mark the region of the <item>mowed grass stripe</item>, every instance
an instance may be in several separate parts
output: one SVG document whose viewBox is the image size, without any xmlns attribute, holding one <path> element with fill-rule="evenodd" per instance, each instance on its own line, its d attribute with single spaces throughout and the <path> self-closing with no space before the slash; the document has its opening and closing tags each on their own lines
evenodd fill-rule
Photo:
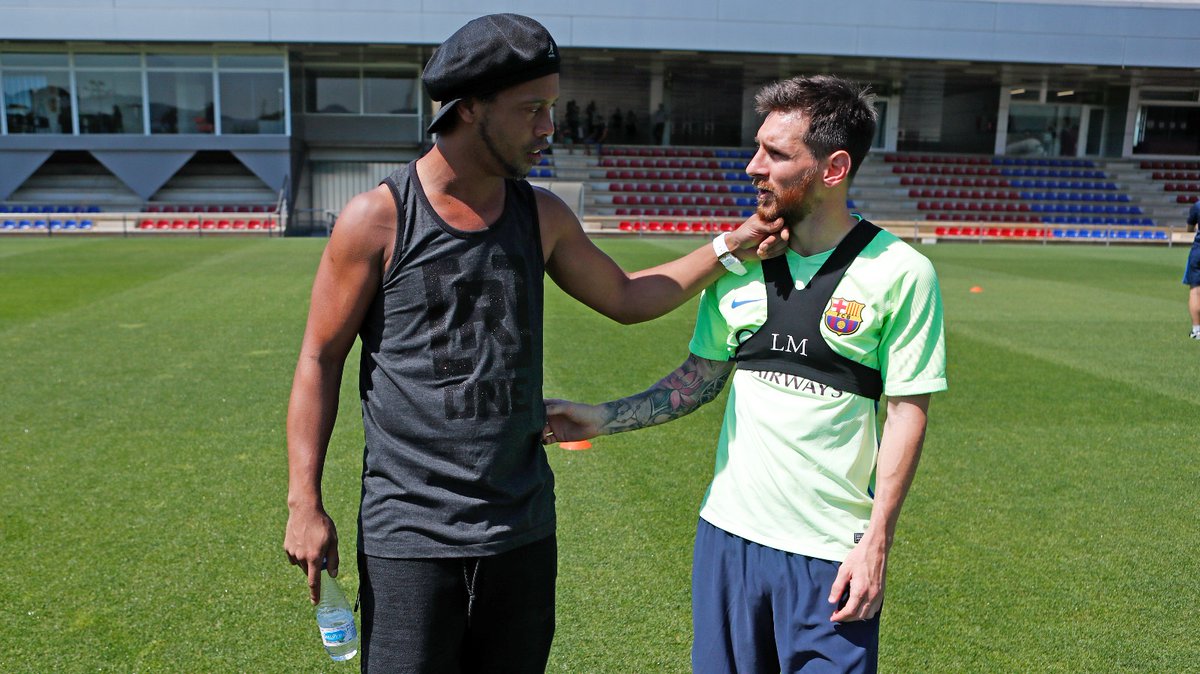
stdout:
<svg viewBox="0 0 1200 674">
<path fill-rule="evenodd" d="M 926 249 L 937 265 L 945 299 L 948 329 L 970 336 L 992 348 L 1007 348 L 1100 377 L 1113 379 L 1193 403 L 1200 403 L 1200 391 L 1194 384 L 1200 377 L 1200 363 L 1187 336 L 1186 289 L 1178 280 L 1187 254 L 1185 249 L 1022 247 L 937 246 Z M 968 292 L 973 285 L 983 288 L 981 293 Z M 983 248 L 992 248 L 991 256 Z"/>
<path fill-rule="evenodd" d="M 920 473 L 906 509 L 893 560 L 884 649 L 900 656 L 896 671 L 1160 671 L 1197 654 L 1193 645 L 1177 639 L 1189 628 L 1163 625 L 1153 606 L 1157 600 L 1180 608 L 1198 597 L 1193 586 L 1180 593 L 1174 586 L 1175 562 L 1198 542 L 1193 534 L 1179 536 L 1160 527 L 1161 518 L 1177 509 L 1181 495 L 1195 491 L 1188 476 L 1175 465 L 1191 444 L 1188 417 L 1194 406 L 1006 349 L 955 336 L 958 389 L 933 401 L 930 432 Z M 1136 415 L 1112 414 L 1116 402 L 1142 412 Z"/>
<path fill-rule="evenodd" d="M 242 255 L 254 245 L 271 244 L 258 240 L 253 242 L 215 239 L 184 242 L 173 250 L 161 240 L 130 240 L 105 238 L 67 241 L 19 240 L 4 242 L 20 253 L 6 257 L 0 268 L 0 287 L 4 288 L 4 301 L 0 306 L 0 334 L 24 323 L 80 307 L 90 307 L 103 300 L 176 275 L 185 275 L 198 266 L 229 255 Z"/>
<path fill-rule="evenodd" d="M 37 544 L 19 550 L 20 556 L 32 555 L 22 567 L 44 583 L 21 584 L 31 603 L 28 620 L 61 625 L 69 650 L 18 639 L 13 641 L 41 671 L 68 671 L 89 660 L 81 653 L 147 670 L 188 671 L 190 662 L 203 662 L 210 671 L 240 669 L 245 652 L 259 648 L 252 627 L 263 602 L 281 604 L 287 593 L 273 592 L 255 598 L 262 584 L 252 579 L 279 562 L 280 477 L 285 474 L 281 421 L 298 337 L 296 316 L 303 311 L 318 245 L 299 257 L 285 254 L 291 242 L 159 242 L 163 258 L 175 262 L 158 277 L 36 320 L 36 326 L 10 331 L 6 339 L 19 356 L 0 365 L 4 380 L 24 383 L 4 422 L 12 449 L 30 460 L 12 467 L 2 480 L 14 507 L 7 518 Z M 120 270 L 131 253 L 156 257 L 154 245 L 126 250 L 112 246 L 110 264 Z M 255 565 L 233 550 L 258 553 Z M 241 614 L 236 631 L 219 627 Z"/>
</svg>

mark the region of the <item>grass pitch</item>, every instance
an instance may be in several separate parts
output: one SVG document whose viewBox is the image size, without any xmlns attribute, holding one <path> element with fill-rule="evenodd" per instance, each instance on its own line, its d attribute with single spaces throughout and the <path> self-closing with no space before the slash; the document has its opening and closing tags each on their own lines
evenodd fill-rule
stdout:
<svg viewBox="0 0 1200 674">
<path fill-rule="evenodd" d="M 55 239 L 0 239 L 0 494 L 0 555 L 7 563 L 0 672 L 296 672 L 357 669 L 331 663 L 320 647 L 302 578 L 281 553 L 287 483 L 283 417 L 321 240 Z M 1040 672 L 1187 671 L 1199 662 L 1193 553 L 1200 541 L 1194 463 L 1200 402 L 1200 344 L 1189 339 L 1182 271 L 1187 248 L 945 244 L 922 248 L 938 269 L 947 310 L 950 391 L 934 396 L 926 451 L 891 554 L 882 642 L 882 669 L 897 672 Z M 558 630 L 549 669 L 554 672 L 687 672 L 688 666 L 690 546 L 724 398 L 680 422 L 598 440 L 589 452 L 548 451 L 557 476 L 560 540 Z M 683 361 L 693 319 L 694 302 L 649 325 L 621 327 L 589 312 L 547 283 L 546 393 L 594 402 L 641 390 Z M 342 559 L 352 561 L 362 440 L 353 372 L 347 376 L 325 477 L 326 504 L 340 527 Z M 697 239 L 642 239 L 601 242 L 626 269 L 657 263 L 701 244 Z M 342 584 L 353 592 L 357 573 L 345 563 Z"/>
</svg>

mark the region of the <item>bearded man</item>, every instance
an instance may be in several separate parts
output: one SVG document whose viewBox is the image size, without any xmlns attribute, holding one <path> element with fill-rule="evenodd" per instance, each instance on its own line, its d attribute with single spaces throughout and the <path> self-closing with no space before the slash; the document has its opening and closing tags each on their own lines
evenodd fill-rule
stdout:
<svg viewBox="0 0 1200 674">
<path fill-rule="evenodd" d="M 790 78 L 767 86 L 756 95 L 757 112 L 766 116 L 757 134 L 757 151 L 745 169 L 758 191 L 758 218 L 783 220 L 789 247 L 783 257 L 737 264 L 703 292 L 687 361 L 645 392 L 599 405 L 549 401 L 550 424 L 559 439 L 580 439 L 659 424 L 686 415 L 716 397 L 732 374 L 732 385 L 716 450 L 715 472 L 700 510 L 693 565 L 693 671 L 700 673 L 806 671 L 873 672 L 877 669 L 879 624 L 887 562 L 903 501 L 913 481 L 925 435 L 930 394 L 946 388 L 942 307 L 936 275 L 930 262 L 906 243 L 847 210 L 848 187 L 872 144 L 877 116 L 869 92 L 836 76 Z M 886 400 L 886 420 L 879 435 L 876 414 L 880 400 Z"/>
</svg>

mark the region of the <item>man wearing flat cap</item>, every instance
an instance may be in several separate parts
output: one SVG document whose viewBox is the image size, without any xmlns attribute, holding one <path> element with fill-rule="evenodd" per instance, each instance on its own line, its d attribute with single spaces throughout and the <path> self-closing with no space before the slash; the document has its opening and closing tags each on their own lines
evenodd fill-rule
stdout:
<svg viewBox="0 0 1200 674">
<path fill-rule="evenodd" d="M 424 87 L 441 106 L 429 127 L 436 140 L 429 152 L 350 201 L 339 216 L 317 272 L 288 413 L 289 512 L 284 546 L 290 560 L 307 572 L 313 602 L 318 597 L 321 562 L 325 557 L 332 576 L 338 568 L 337 530 L 321 504 L 320 478 L 337 404 L 342 368 L 356 336 L 362 341 L 359 381 L 365 441 L 358 547 L 364 672 L 544 672 L 554 628 L 556 551 L 553 479 L 542 444 L 556 441 L 546 424 L 542 393 L 543 275 L 587 306 L 623 324 L 648 320 L 672 310 L 747 257 L 779 253 L 778 224 L 753 219 L 679 259 L 637 273 L 626 273 L 588 239 L 572 211 L 555 196 L 524 181 L 554 133 L 551 109 L 559 95 L 559 48 L 544 27 L 529 17 L 500 13 L 472 20 L 440 45 L 423 72 Z"/>
</svg>

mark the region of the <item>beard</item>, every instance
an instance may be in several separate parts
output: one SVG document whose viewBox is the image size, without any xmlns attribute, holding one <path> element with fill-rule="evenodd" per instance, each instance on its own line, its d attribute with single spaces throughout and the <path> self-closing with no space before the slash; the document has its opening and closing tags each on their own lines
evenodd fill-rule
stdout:
<svg viewBox="0 0 1200 674">
<path fill-rule="evenodd" d="M 483 116 L 477 128 L 480 138 L 491 156 L 501 167 L 507 177 L 514 179 L 524 179 L 531 169 L 532 165 L 522 167 L 505 158 L 498 147 L 493 137 L 490 133 L 490 128 L 487 117 Z"/>
<path fill-rule="evenodd" d="M 768 195 L 765 201 L 760 201 L 756 209 L 756 214 L 765 222 L 771 222 L 782 217 L 785 227 L 791 227 L 805 220 L 812 212 L 812 206 L 805 201 L 789 204 L 781 204 L 776 196 Z"/>
<path fill-rule="evenodd" d="M 786 227 L 791 227 L 804 221 L 813 211 L 812 195 L 810 189 L 819 172 L 815 169 L 801 176 L 797 181 L 778 190 L 770 190 L 759 195 L 756 212 L 760 219 L 769 222 L 782 218 Z M 759 189 L 767 189 L 767 184 L 755 182 L 755 187 Z"/>
</svg>

